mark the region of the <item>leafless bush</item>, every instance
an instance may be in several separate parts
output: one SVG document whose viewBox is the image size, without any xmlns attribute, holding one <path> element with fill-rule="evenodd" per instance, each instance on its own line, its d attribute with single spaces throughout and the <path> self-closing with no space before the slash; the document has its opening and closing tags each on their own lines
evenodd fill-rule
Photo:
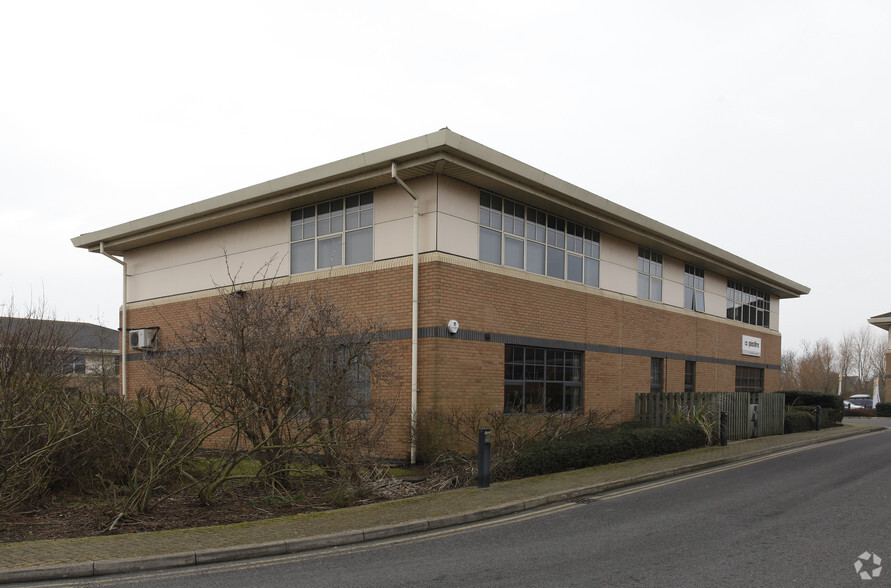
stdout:
<svg viewBox="0 0 891 588">
<path fill-rule="evenodd" d="M 48 493 L 55 490 L 109 494 L 122 513 L 145 512 L 182 486 L 171 483 L 209 432 L 199 427 L 187 406 L 161 393 L 139 395 L 131 402 L 106 392 L 107 387 L 96 392 L 83 388 L 65 389 L 69 378 L 63 367 L 70 364 L 72 330 L 54 319 L 43 303 L 18 315 L 14 303 L 2 307 L 10 316 L 0 318 L 0 512 L 37 506 Z"/>
<path fill-rule="evenodd" d="M 42 303 L 19 314 L 14 301 L 0 307 L 5 316 L 0 319 L 0 512 L 37 502 L 52 482 L 52 463 L 55 453 L 61 445 L 82 434 L 85 430 L 82 418 L 63 393 L 66 377 L 62 370 L 70 356 L 70 338 Z"/>
<path fill-rule="evenodd" d="M 103 402 L 104 410 L 93 419 L 100 423 L 98 429 L 104 430 L 103 439 L 113 442 L 103 448 L 103 452 L 116 467 L 99 470 L 108 490 L 121 490 L 114 500 L 115 509 L 119 514 L 111 526 L 112 529 L 119 519 L 134 513 L 147 513 L 160 503 L 201 483 L 188 471 L 196 469 L 197 453 L 203 442 L 216 431 L 197 415 L 193 405 L 163 389 L 137 391 L 135 398 L 124 401 L 115 400 Z"/>
<path fill-rule="evenodd" d="M 480 428 L 491 428 L 491 466 L 493 474 L 506 462 L 534 443 L 558 439 L 575 432 L 605 426 L 614 419 L 616 411 L 605 412 L 593 410 L 587 412 L 506 414 L 502 412 L 476 408 L 455 407 L 448 411 L 432 410 L 419 415 L 418 434 L 419 455 L 422 462 L 427 463 L 434 476 L 450 479 L 454 486 L 466 485 L 476 478 L 478 433 Z"/>
<path fill-rule="evenodd" d="M 327 297 L 310 294 L 302 298 L 257 276 L 249 286 L 239 286 L 234 275 L 229 286 L 218 287 L 217 296 L 205 300 L 195 319 L 173 336 L 172 344 L 152 362 L 164 382 L 183 399 L 206 410 L 206 426 L 224 432 L 226 446 L 198 495 L 203 502 L 210 503 L 217 488 L 235 475 L 238 464 L 247 459 L 257 459 L 261 466 L 255 477 L 287 493 L 296 472 L 309 463 L 333 476 L 355 477 L 376 453 L 395 402 L 371 399 L 371 384 L 387 381 L 387 359 L 382 346 L 377 344 L 381 327 L 344 312 Z"/>
</svg>

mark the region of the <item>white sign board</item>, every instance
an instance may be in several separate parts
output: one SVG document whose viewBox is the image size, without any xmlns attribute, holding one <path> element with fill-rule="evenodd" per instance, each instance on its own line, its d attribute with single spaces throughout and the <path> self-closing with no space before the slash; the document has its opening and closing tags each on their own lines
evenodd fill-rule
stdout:
<svg viewBox="0 0 891 588">
<path fill-rule="evenodd" d="M 742 338 L 742 355 L 761 357 L 761 339 L 759 338 L 743 335 Z"/>
</svg>

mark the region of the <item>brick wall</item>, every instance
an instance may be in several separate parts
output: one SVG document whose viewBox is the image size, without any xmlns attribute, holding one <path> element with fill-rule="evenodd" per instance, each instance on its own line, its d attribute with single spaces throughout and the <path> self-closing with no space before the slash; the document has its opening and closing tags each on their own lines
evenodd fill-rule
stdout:
<svg viewBox="0 0 891 588">
<path fill-rule="evenodd" d="M 735 363 L 780 365 L 780 337 L 778 333 L 594 289 L 485 269 L 486 264 L 443 258 L 421 264 L 419 284 L 419 327 L 444 327 L 451 318 L 461 323 L 458 336 L 423 336 L 419 342 L 419 409 L 475 406 L 498 411 L 503 408 L 504 338 L 536 339 L 541 346 L 570 344 L 590 346 L 584 355 L 584 407 L 620 411 L 622 419 L 634 417 L 634 393 L 649 391 L 650 356 L 666 357 L 666 391 L 684 391 L 684 360 L 696 360 L 696 391 L 733 391 L 735 384 Z M 393 377 L 374 384 L 373 395 L 390 397 L 396 405 L 392 429 L 391 457 L 407 455 L 410 414 L 410 384 L 411 268 L 407 264 L 383 269 L 279 286 L 296 296 L 315 295 L 331 296 L 344 308 L 365 319 L 379 322 L 386 331 L 403 330 L 403 337 L 385 344 Z M 194 320 L 207 297 L 138 305 L 128 313 L 128 328 L 159 327 L 160 349 L 170 348 L 183 326 Z M 131 355 L 128 378 L 130 391 L 152 384 L 154 376 L 141 359 Z M 742 334 L 761 337 L 762 357 L 754 358 L 741 355 Z M 779 385 L 779 369 L 765 369 L 765 391 L 775 391 Z"/>
</svg>

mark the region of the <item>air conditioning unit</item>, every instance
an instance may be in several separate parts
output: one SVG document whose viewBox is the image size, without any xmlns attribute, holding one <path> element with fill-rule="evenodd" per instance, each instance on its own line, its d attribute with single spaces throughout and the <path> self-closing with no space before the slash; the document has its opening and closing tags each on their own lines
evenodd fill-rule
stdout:
<svg viewBox="0 0 891 588">
<path fill-rule="evenodd" d="M 157 329 L 151 328 L 146 328 L 142 329 L 129 330 L 129 348 L 132 350 L 154 350 L 156 347 L 156 341 Z"/>
</svg>

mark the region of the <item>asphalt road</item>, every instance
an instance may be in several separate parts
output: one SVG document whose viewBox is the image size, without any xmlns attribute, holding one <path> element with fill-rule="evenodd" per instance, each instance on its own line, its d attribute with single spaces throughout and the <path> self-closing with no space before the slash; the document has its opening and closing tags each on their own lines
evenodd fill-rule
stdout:
<svg viewBox="0 0 891 588">
<path fill-rule="evenodd" d="M 172 586 L 176 587 L 461 585 L 466 586 L 870 586 L 891 585 L 891 517 L 888 513 L 891 472 L 891 432 L 886 431 L 713 469 L 476 524 L 361 545 L 259 560 L 52 584 L 56 586 Z M 854 567 L 865 551 L 887 559 L 889 567 L 877 577 L 865 582 Z M 876 566 L 872 557 L 861 563 L 860 572 L 874 573 Z"/>
</svg>

